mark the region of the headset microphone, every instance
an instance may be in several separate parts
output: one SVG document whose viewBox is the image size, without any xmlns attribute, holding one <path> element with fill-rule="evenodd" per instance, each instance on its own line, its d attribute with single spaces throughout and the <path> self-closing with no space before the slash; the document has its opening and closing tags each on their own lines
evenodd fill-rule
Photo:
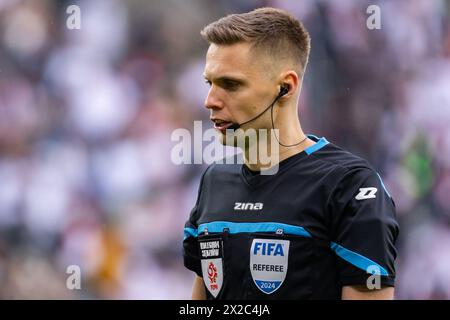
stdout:
<svg viewBox="0 0 450 320">
<path fill-rule="evenodd" d="M 282 96 L 286 95 L 289 91 L 289 87 L 286 85 L 282 85 L 279 93 L 273 102 L 264 110 L 259 114 L 253 118 L 249 120 L 239 124 L 240 123 L 234 123 L 226 129 L 236 130 L 239 129 L 242 125 L 246 124 L 255 120 L 265 113 L 267 110 L 274 106 L 274 105 Z"/>
</svg>

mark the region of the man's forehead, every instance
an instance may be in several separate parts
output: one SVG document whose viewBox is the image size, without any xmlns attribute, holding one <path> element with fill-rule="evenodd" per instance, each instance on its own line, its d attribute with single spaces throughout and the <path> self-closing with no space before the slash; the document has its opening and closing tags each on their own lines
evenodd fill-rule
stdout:
<svg viewBox="0 0 450 320">
<path fill-rule="evenodd" d="M 206 78 L 224 77 L 225 76 L 232 78 L 243 79 L 253 76 L 258 72 L 257 65 L 255 61 L 255 56 L 251 51 L 251 46 L 247 43 L 243 42 L 230 45 L 221 45 L 211 44 L 206 55 L 206 62 L 204 74 Z"/>
</svg>

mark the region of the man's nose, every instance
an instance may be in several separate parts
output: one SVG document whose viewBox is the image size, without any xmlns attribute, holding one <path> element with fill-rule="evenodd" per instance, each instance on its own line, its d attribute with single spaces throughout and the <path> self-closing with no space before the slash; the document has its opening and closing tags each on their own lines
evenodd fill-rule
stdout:
<svg viewBox="0 0 450 320">
<path fill-rule="evenodd" d="M 205 107 L 208 109 L 219 109 L 223 108 L 223 104 L 221 100 L 218 97 L 217 93 L 217 89 L 213 86 L 212 86 L 209 91 L 204 103 Z"/>
</svg>

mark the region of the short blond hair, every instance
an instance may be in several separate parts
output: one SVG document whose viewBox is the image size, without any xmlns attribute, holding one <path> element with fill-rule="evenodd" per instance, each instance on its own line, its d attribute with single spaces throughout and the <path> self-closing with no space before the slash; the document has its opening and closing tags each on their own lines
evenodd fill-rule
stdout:
<svg viewBox="0 0 450 320">
<path fill-rule="evenodd" d="M 310 36 L 308 32 L 301 22 L 285 11 L 278 9 L 265 7 L 257 9 L 247 13 L 228 15 L 204 27 L 200 35 L 209 43 L 213 43 L 219 45 L 229 45 L 241 42 L 248 42 L 252 44 L 254 48 L 260 49 L 277 59 L 290 59 L 301 66 L 301 70 L 304 72 L 308 61 L 310 50 Z"/>
</svg>

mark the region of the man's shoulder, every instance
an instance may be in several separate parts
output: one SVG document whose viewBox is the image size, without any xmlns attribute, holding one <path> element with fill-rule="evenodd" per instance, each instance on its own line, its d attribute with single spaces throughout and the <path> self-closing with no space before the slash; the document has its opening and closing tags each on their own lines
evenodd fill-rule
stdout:
<svg viewBox="0 0 450 320">
<path fill-rule="evenodd" d="M 375 177 L 378 175 L 377 170 L 373 167 L 369 161 L 333 143 L 328 143 L 326 147 L 323 148 L 311 155 L 317 163 L 317 167 L 322 167 L 327 171 L 331 173 L 330 178 L 340 180 L 346 177 L 352 180 L 359 180 L 364 179 L 370 176 Z"/>
<path fill-rule="evenodd" d="M 318 161 L 325 162 L 331 166 L 335 167 L 344 171 L 349 171 L 357 169 L 368 169 L 373 170 L 372 166 L 369 161 L 349 151 L 344 149 L 333 143 L 328 143 L 327 146 L 312 154 L 313 157 Z"/>
<path fill-rule="evenodd" d="M 349 194 L 353 197 L 353 193 L 361 187 L 367 187 L 382 186 L 388 195 L 390 196 L 386 189 L 378 172 L 369 161 L 339 146 L 329 142 L 327 145 L 311 155 L 313 158 L 314 167 L 318 169 L 314 171 L 315 178 L 323 185 L 327 186 L 329 192 L 333 193 L 339 191 L 337 194 Z"/>
</svg>

